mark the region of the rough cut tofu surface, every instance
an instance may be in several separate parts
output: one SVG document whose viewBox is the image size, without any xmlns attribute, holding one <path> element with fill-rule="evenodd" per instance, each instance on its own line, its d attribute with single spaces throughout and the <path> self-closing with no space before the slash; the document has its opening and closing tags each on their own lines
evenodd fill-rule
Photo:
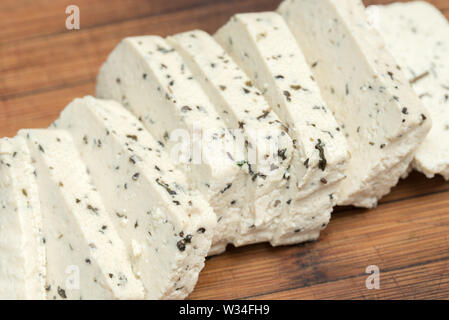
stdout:
<svg viewBox="0 0 449 320">
<path fill-rule="evenodd" d="M 372 6 L 367 8 L 373 26 L 379 30 L 391 52 L 401 67 L 412 87 L 427 108 L 433 120 L 433 125 L 429 134 L 421 145 L 417 149 L 413 163 L 414 168 L 424 173 L 427 177 L 431 178 L 436 174 L 440 174 L 449 180 L 449 23 L 439 10 L 427 2 L 416 1 L 407 3 L 397 3 L 386 6 Z"/>
<path fill-rule="evenodd" d="M 347 170 L 347 178 L 342 183 L 338 194 L 339 204 L 372 207 L 376 205 L 379 198 L 388 193 L 408 167 L 407 158 L 424 139 L 431 127 L 430 115 L 411 88 L 399 65 L 393 59 L 380 35 L 368 22 L 363 3 L 358 0 L 320 0 L 288 0 L 282 3 L 278 11 L 283 16 L 297 40 L 310 66 L 324 98 L 336 117 L 347 139 L 352 157 Z"/>
<path fill-rule="evenodd" d="M 45 285 L 46 265 L 45 248 L 43 240 L 41 211 L 37 184 L 32 165 L 29 151 L 25 141 L 20 136 L 12 139 L 6 138 L 0 140 L 0 267 L 0 299 L 39 300 L 45 299 Z"/>
<path fill-rule="evenodd" d="M 229 127 L 217 110 L 223 110 L 213 104 L 182 57 L 168 42 L 161 38 L 151 36 L 125 39 L 113 52 L 101 69 L 97 85 L 97 96 L 121 101 L 128 108 L 143 122 L 146 127 L 161 143 L 171 155 L 176 147 L 172 131 L 181 128 L 191 131 L 193 127 L 207 129 L 213 132 L 212 141 L 214 146 L 221 140 L 226 141 L 225 147 L 215 152 L 205 151 L 206 158 L 214 156 L 214 161 L 198 164 L 193 161 L 180 166 L 188 176 L 190 181 L 204 194 L 216 213 L 218 224 L 210 254 L 223 252 L 229 242 L 237 246 L 269 240 L 273 232 L 257 231 L 257 224 L 268 226 L 276 223 L 276 215 L 270 215 L 278 205 L 288 206 L 291 201 L 281 201 L 278 189 L 274 194 L 266 193 L 262 196 L 258 194 L 268 175 L 246 164 L 246 158 L 238 148 L 234 149 L 237 138 L 229 132 Z M 253 205 L 266 207 L 264 216 L 258 217 Z M 290 159 L 289 150 L 282 150 L 279 155 L 282 160 Z M 236 113 L 232 119 L 236 122 Z"/>
<path fill-rule="evenodd" d="M 74 101 L 62 112 L 61 117 L 53 124 L 57 128 L 64 128 L 70 132 L 101 196 L 109 213 L 116 229 L 126 246 L 133 265 L 133 269 L 145 286 L 147 299 L 181 299 L 186 297 L 194 288 L 210 247 L 217 219 L 211 208 L 198 191 L 191 190 L 184 175 L 176 169 L 163 149 L 143 127 L 143 124 L 117 102 L 86 97 Z"/>
<path fill-rule="evenodd" d="M 299 238 L 304 239 L 304 233 L 321 230 L 323 223 L 327 224 L 329 217 L 328 212 L 313 210 L 314 220 L 310 215 L 308 223 L 297 225 L 297 212 L 293 212 L 299 201 L 305 194 L 293 186 L 293 180 L 300 185 L 304 184 L 303 179 L 308 170 L 304 164 L 305 157 L 301 158 L 292 140 L 288 134 L 288 127 L 281 122 L 271 106 L 246 74 L 211 36 L 203 31 L 195 30 L 170 37 L 169 42 L 181 53 L 190 69 L 212 101 L 229 128 L 239 128 L 244 136 L 250 137 L 256 134 L 260 137 L 254 144 L 254 148 L 265 157 L 258 157 L 257 164 L 253 164 L 251 168 L 267 176 L 254 182 L 254 175 L 250 175 L 248 185 L 256 189 L 252 205 L 255 212 L 256 218 L 254 225 L 244 224 L 240 242 L 244 244 L 249 242 L 268 241 L 275 245 L 295 242 Z M 307 220 L 303 213 L 301 218 Z"/>
<path fill-rule="evenodd" d="M 232 145 L 233 139 L 226 126 L 180 56 L 164 39 L 154 36 L 145 36 L 124 39 L 110 55 L 101 69 L 97 80 L 96 95 L 100 98 L 112 99 L 120 102 L 134 114 L 142 122 L 152 135 L 167 152 L 180 169 L 184 171 L 191 183 L 204 194 L 216 213 L 218 222 L 210 254 L 223 252 L 229 242 L 234 242 L 240 231 L 240 219 L 251 219 L 249 208 L 249 196 L 246 191 L 247 173 L 239 166 L 245 159 L 234 157 Z M 181 149 L 187 157 L 178 158 L 176 153 Z M 183 137 L 183 132 L 188 134 L 189 141 Z"/>
<path fill-rule="evenodd" d="M 295 39 L 282 17 L 274 12 L 259 13 L 238 14 L 216 33 L 215 38 L 235 60 L 251 77 L 256 86 L 263 92 L 273 109 L 287 126 L 289 134 L 295 141 L 297 160 L 306 171 L 304 178 L 298 179 L 293 174 L 290 186 L 290 191 L 303 201 L 296 201 L 294 208 L 299 218 L 310 214 L 313 218 L 315 214 L 330 213 L 337 199 L 334 195 L 340 182 L 344 177 L 347 162 L 349 158 L 346 140 L 341 129 L 321 96 L 319 89 L 313 78 L 309 67 Z M 318 202 L 305 199 L 317 190 L 326 190 L 323 197 L 327 200 Z M 287 227 L 281 223 L 279 231 L 283 230 Z M 296 224 L 298 229 L 303 226 Z M 317 205 L 323 203 L 323 208 Z"/>
<path fill-rule="evenodd" d="M 66 131 L 48 130 L 21 130 L 18 134 L 26 139 L 31 155 L 39 191 L 44 239 L 47 259 L 47 277 L 45 290 L 49 299 L 143 299 L 143 286 L 134 276 L 124 245 L 119 238 L 104 206 L 78 154 L 70 135 Z"/>
</svg>

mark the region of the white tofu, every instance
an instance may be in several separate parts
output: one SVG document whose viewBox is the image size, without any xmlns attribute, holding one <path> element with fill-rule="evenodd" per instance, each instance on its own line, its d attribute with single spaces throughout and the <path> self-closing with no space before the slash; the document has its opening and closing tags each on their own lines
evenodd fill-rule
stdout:
<svg viewBox="0 0 449 320">
<path fill-rule="evenodd" d="M 45 247 L 43 242 L 41 210 L 37 185 L 28 148 L 25 141 L 21 137 L 0 139 L 0 277 L 0 299 L 41 300 L 46 298 L 45 287 L 46 265 Z"/>
<path fill-rule="evenodd" d="M 192 292 L 197 281 L 199 273 L 204 266 L 205 258 L 210 248 L 216 222 L 215 214 L 199 192 L 189 188 L 185 176 L 175 168 L 168 156 L 134 116 L 117 102 L 87 97 L 73 101 L 62 113 L 60 118 L 55 122 L 54 127 L 68 130 L 71 134 L 99 192 L 102 197 L 116 229 L 126 246 L 132 261 L 133 269 L 142 281 L 146 290 L 146 299 L 182 299 Z"/>
<path fill-rule="evenodd" d="M 285 188 L 287 180 L 283 178 L 292 161 L 293 144 L 283 125 L 258 90 L 254 88 L 252 83 L 246 75 L 231 59 L 211 36 L 202 31 L 197 30 L 176 35 L 168 38 L 169 43 L 182 55 L 186 64 L 200 84 L 221 116 L 228 128 L 234 129 L 244 136 L 246 140 L 252 142 L 247 146 L 252 146 L 257 156 L 250 160 L 249 150 L 243 150 L 247 155 L 245 159 L 253 171 L 260 173 L 258 174 L 248 175 L 248 188 L 252 197 L 249 199 L 250 209 L 254 211 L 255 218 L 248 221 L 242 221 L 241 230 L 241 237 L 249 233 L 248 237 L 254 237 L 254 233 L 260 233 L 264 229 L 273 229 L 273 219 L 282 215 L 283 205 L 273 205 L 283 195 L 278 191 Z M 265 233 L 268 238 L 259 240 L 270 240 L 272 231 L 266 230 Z M 258 176 L 263 173 L 264 179 Z M 278 156 L 282 151 L 283 157 Z M 239 240 L 244 243 L 248 240 Z"/>
<path fill-rule="evenodd" d="M 185 173 L 192 184 L 203 193 L 216 213 L 218 222 L 210 254 L 223 252 L 229 242 L 233 243 L 240 232 L 240 220 L 253 219 L 249 210 L 249 197 L 246 192 L 247 175 L 238 164 L 243 162 L 244 158 L 234 158 L 233 148 L 229 147 L 233 140 L 224 123 L 180 56 L 164 39 L 154 36 L 125 38 L 110 55 L 100 71 L 97 81 L 96 95 L 100 98 L 113 99 L 120 102 L 138 118 L 167 151 L 172 159 Z M 186 130 L 189 140 L 183 139 L 178 143 L 180 130 Z M 187 155 L 186 159 L 178 159 L 177 152 L 181 149 Z"/>
<path fill-rule="evenodd" d="M 302 164 L 307 164 L 305 177 L 295 177 L 298 181 L 292 185 L 291 191 L 304 200 L 296 203 L 296 209 L 301 215 L 326 212 L 330 213 L 336 201 L 336 197 L 332 196 L 337 189 L 340 181 L 345 177 L 344 173 L 349 158 L 346 140 L 334 117 L 322 98 L 318 86 L 314 81 L 308 65 L 297 43 L 281 16 L 273 12 L 238 14 L 216 33 L 215 38 L 235 60 L 251 77 L 256 86 L 261 90 L 280 118 L 287 125 L 289 133 L 295 141 L 297 160 Z M 323 194 L 327 201 L 321 201 L 325 207 L 318 207 L 319 201 L 315 200 L 311 202 L 307 197 L 317 190 L 328 190 Z M 317 204 L 310 206 L 305 204 L 310 202 Z M 322 146 L 323 153 L 319 153 Z M 282 231 L 286 226 L 281 226 Z"/>
<path fill-rule="evenodd" d="M 181 166 L 195 186 L 203 192 L 217 215 L 218 222 L 211 254 L 222 252 L 229 242 L 237 246 L 264 241 L 272 241 L 273 233 L 265 228 L 258 228 L 259 225 L 274 227 L 280 218 L 276 213 L 279 205 L 288 206 L 287 201 L 283 201 L 278 190 L 274 193 L 265 192 L 262 197 L 259 192 L 268 175 L 245 164 L 247 157 L 240 152 L 234 153 L 234 136 L 230 135 L 226 124 L 217 110 L 224 110 L 226 106 L 217 107 L 213 104 L 180 55 L 163 39 L 151 36 L 126 39 L 115 49 L 101 69 L 97 85 L 97 96 L 122 101 L 145 125 L 154 136 L 159 139 L 171 154 L 176 148 L 170 137 L 173 130 L 180 128 L 190 129 L 196 125 L 216 132 L 215 136 L 223 138 L 232 147 L 214 153 L 217 162 L 207 162 L 208 166 L 192 163 L 186 166 Z M 238 124 L 236 108 L 226 121 Z M 289 150 L 281 151 L 281 158 L 290 159 Z M 264 206 L 265 214 L 261 217 L 255 213 L 264 211 L 259 206 Z M 254 182 L 259 185 L 253 187 Z M 217 140 L 211 140 L 216 144 Z"/>
<path fill-rule="evenodd" d="M 362 1 L 357 0 L 323 1 L 303 0 L 288 0 L 283 2 L 278 10 L 285 19 L 296 38 L 310 66 L 324 98 L 344 131 L 352 157 L 347 172 L 347 178 L 341 185 L 338 195 L 340 205 L 354 205 L 362 207 L 373 207 L 382 196 L 388 193 L 408 167 L 407 160 L 427 134 L 431 126 L 430 115 L 414 93 L 400 68 L 387 50 L 381 37 L 369 24 Z"/>
<path fill-rule="evenodd" d="M 255 144 L 258 154 L 269 156 L 257 158 L 257 166 L 253 164 L 252 168 L 264 173 L 266 177 L 255 185 L 249 181 L 248 185 L 256 188 L 253 202 L 256 218 L 254 231 L 243 239 L 242 243 L 248 242 L 248 238 L 254 237 L 254 241 L 270 240 L 272 244 L 294 243 L 298 237 L 302 237 L 297 230 L 302 228 L 306 229 L 302 233 L 321 228 L 323 223 L 313 226 L 295 225 L 296 215 L 301 214 L 304 220 L 304 212 L 293 211 L 293 208 L 298 207 L 299 201 L 304 197 L 304 193 L 294 187 L 290 180 L 291 175 L 299 186 L 304 184 L 303 178 L 307 172 L 307 167 L 303 164 L 307 159 L 300 156 L 293 145 L 293 141 L 287 133 L 289 129 L 281 121 L 258 89 L 254 86 L 252 81 L 215 40 L 206 32 L 195 30 L 170 37 L 169 41 L 183 56 L 186 63 L 222 116 L 229 128 L 239 128 L 246 137 L 257 134 L 263 139 L 258 139 Z M 329 217 L 328 212 L 314 209 L 314 215 L 317 223 L 320 215 L 328 222 Z M 248 232 L 250 225 L 243 225 L 244 233 Z M 266 238 L 253 235 L 257 233 L 263 233 Z M 272 150 L 270 153 L 262 150 Z M 253 176 L 248 177 L 253 181 Z M 314 149 L 317 155 L 318 150 Z"/>
<path fill-rule="evenodd" d="M 386 6 L 372 6 L 367 8 L 368 12 L 372 19 L 372 25 L 379 30 L 385 41 L 387 46 L 401 67 L 416 93 L 427 108 L 433 120 L 433 125 L 429 134 L 417 150 L 412 166 L 430 178 L 437 174 L 441 174 L 445 179 L 449 180 L 449 35 L 449 23 L 440 11 L 429 3 L 421 1 L 415 1 L 406 3 L 396 3 Z"/>
<path fill-rule="evenodd" d="M 29 147 L 38 185 L 47 262 L 47 273 L 46 290 L 48 299 L 143 299 L 143 286 L 134 276 L 124 245 L 117 234 L 106 210 L 77 152 L 70 135 L 66 131 L 48 130 L 20 130 L 19 135 L 25 138 Z"/>
</svg>

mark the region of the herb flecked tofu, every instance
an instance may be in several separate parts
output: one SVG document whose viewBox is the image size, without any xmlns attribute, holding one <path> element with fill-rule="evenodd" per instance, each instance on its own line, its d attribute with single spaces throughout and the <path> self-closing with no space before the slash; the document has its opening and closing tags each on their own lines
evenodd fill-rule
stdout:
<svg viewBox="0 0 449 320">
<path fill-rule="evenodd" d="M 87 97 L 73 101 L 62 113 L 59 119 L 55 122 L 54 127 L 69 130 L 100 194 L 104 201 L 116 229 L 126 246 L 133 265 L 133 269 L 144 284 L 147 299 L 181 299 L 186 297 L 194 288 L 210 247 L 216 224 L 216 218 L 212 209 L 200 193 L 190 187 L 184 175 L 174 166 L 162 147 L 144 128 L 142 123 L 117 102 Z"/>
<path fill-rule="evenodd" d="M 449 181 L 449 23 L 439 10 L 427 2 L 419 1 L 406 3 L 397 3 L 385 6 L 372 6 L 367 8 L 368 12 L 372 19 L 372 25 L 379 30 L 391 52 L 398 62 L 414 90 L 427 108 L 433 120 L 433 125 L 429 134 L 417 150 L 412 164 L 414 168 L 431 178 L 440 173 L 445 179 Z"/>
<path fill-rule="evenodd" d="M 278 11 L 285 19 L 298 42 L 310 66 L 324 98 L 347 138 L 351 159 L 346 173 L 347 177 L 342 183 L 338 195 L 340 205 L 353 205 L 363 207 L 374 207 L 379 199 L 389 192 L 408 168 L 417 147 L 425 138 L 431 127 L 430 115 L 410 86 L 400 67 L 388 51 L 384 42 L 379 33 L 369 24 L 363 3 L 359 0 L 287 0 L 282 3 Z"/>
<path fill-rule="evenodd" d="M 347 143 L 342 131 L 322 97 L 303 54 L 282 17 L 274 12 L 259 13 L 237 14 L 215 34 L 215 38 L 247 73 L 269 102 L 273 110 L 286 125 L 289 133 L 295 143 L 296 160 L 306 169 L 305 177 L 298 177 L 292 172 L 290 191 L 301 196 L 303 200 L 293 204 L 294 211 L 298 212 L 298 219 L 302 218 L 306 212 L 313 217 L 317 213 L 330 213 L 337 200 L 335 193 L 344 176 L 349 158 Z M 304 223 L 296 223 L 298 229 L 304 227 Z M 282 230 L 287 226 L 281 225 Z"/>
<path fill-rule="evenodd" d="M 41 300 L 46 299 L 45 286 L 46 264 L 44 240 L 42 230 L 42 217 L 37 184 L 34 169 L 31 163 L 31 157 L 26 142 L 20 136 L 12 139 L 6 138 L 0 139 L 0 266 L 0 299 Z"/>
<path fill-rule="evenodd" d="M 46 287 L 47 299 L 80 299 L 84 300 L 97 299 L 143 299 L 143 284 L 134 276 L 124 244 L 118 236 L 100 197 L 93 184 L 69 134 L 63 130 L 35 130 L 21 130 L 18 135 L 25 138 L 29 147 L 40 199 L 44 240 L 47 260 Z"/>
<path fill-rule="evenodd" d="M 310 213 L 303 207 L 303 200 L 308 194 L 294 186 L 305 185 L 304 178 L 308 173 L 306 157 L 301 157 L 297 143 L 290 137 L 291 131 L 279 118 L 277 114 L 251 79 L 236 63 L 230 55 L 206 32 L 195 30 L 169 37 L 168 41 L 178 50 L 206 92 L 226 123 L 231 128 L 238 128 L 245 137 L 257 134 L 259 138 L 253 145 L 259 156 L 256 164 L 246 163 L 254 172 L 257 168 L 258 173 L 250 174 L 248 186 L 256 189 L 252 205 L 256 218 L 253 226 L 246 222 L 239 243 L 246 244 L 253 242 L 269 241 L 274 245 L 288 244 L 315 239 L 323 227 L 329 220 L 329 212 L 332 208 L 330 197 L 326 194 L 327 206 L 324 210 L 315 206 Z M 314 152 L 318 158 L 319 151 L 314 147 Z M 315 165 L 312 159 L 310 166 Z M 248 148 L 248 156 L 252 150 Z M 315 162 L 317 169 L 319 160 Z"/>
<path fill-rule="evenodd" d="M 249 209 L 249 196 L 246 191 L 247 176 L 243 167 L 244 159 L 234 157 L 233 137 L 179 54 L 162 38 L 155 36 L 145 36 L 125 39 L 114 49 L 101 69 L 97 79 L 96 97 L 116 100 L 135 115 L 170 156 L 173 162 L 184 172 L 191 183 L 202 192 L 216 213 L 218 222 L 210 254 L 222 253 L 229 242 L 233 243 L 240 232 L 240 220 L 250 216 Z"/>
<path fill-rule="evenodd" d="M 271 239 L 274 233 L 263 229 L 259 233 L 256 225 L 278 225 L 276 219 L 279 206 L 288 207 L 292 201 L 278 196 L 274 197 L 270 196 L 270 183 L 264 184 L 271 170 L 280 177 L 282 172 L 274 166 L 261 164 L 253 166 L 241 152 L 234 152 L 237 138 L 229 129 L 239 129 L 246 126 L 238 121 L 245 116 L 238 107 L 229 107 L 229 100 L 223 99 L 224 105 L 216 106 L 211 100 L 219 101 L 217 97 L 211 99 L 206 93 L 197 78 L 179 52 L 175 50 L 171 44 L 159 37 L 149 36 L 125 39 L 112 53 L 101 69 L 97 84 L 97 97 L 110 98 L 120 101 L 136 115 L 153 135 L 170 154 L 175 150 L 177 139 L 170 134 L 180 128 L 190 131 L 194 128 L 212 131 L 212 146 L 221 141 L 227 143 L 215 153 L 207 149 L 202 154 L 207 158 L 201 163 L 193 161 L 180 165 L 191 181 L 204 195 L 216 212 L 218 224 L 210 254 L 223 252 L 229 242 L 237 246 Z M 262 108 L 258 106 L 259 114 L 247 116 L 249 125 L 255 125 L 259 120 L 264 123 L 266 117 L 276 119 L 276 115 L 269 110 L 265 101 L 255 93 L 256 89 L 244 83 L 240 90 L 244 93 L 259 97 L 264 104 Z M 291 158 L 292 146 L 287 135 L 281 135 L 283 143 L 288 142 L 283 149 L 268 155 L 267 159 L 278 157 L 283 161 Z M 218 88 L 222 94 L 233 88 L 228 84 L 221 84 L 227 89 Z M 250 150 L 259 148 L 248 141 L 243 141 Z M 254 208 L 261 205 L 265 208 L 265 216 L 256 215 L 264 210 Z M 282 176 L 287 180 L 289 175 L 288 169 Z M 329 215 L 324 215 L 323 223 L 327 223 Z M 213 85 L 211 92 L 217 92 L 217 86 Z M 271 126 L 278 132 L 280 128 L 275 124 Z M 291 228 L 290 234 L 294 234 L 298 228 Z M 228 126 L 232 121 L 236 128 Z M 280 190 L 274 190 L 274 194 L 278 194 Z M 314 229 L 314 238 L 318 237 Z"/>
</svg>

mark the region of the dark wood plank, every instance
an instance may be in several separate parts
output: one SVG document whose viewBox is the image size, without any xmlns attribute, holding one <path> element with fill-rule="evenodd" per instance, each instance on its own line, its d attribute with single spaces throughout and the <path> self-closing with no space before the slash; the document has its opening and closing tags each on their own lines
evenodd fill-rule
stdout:
<svg viewBox="0 0 449 320">
<path fill-rule="evenodd" d="M 196 291 L 191 295 L 191 299 L 226 299 L 263 297 L 280 298 L 292 291 L 290 298 L 294 298 L 297 292 L 312 292 L 317 285 L 326 288 L 320 298 L 354 298 L 373 297 L 372 294 L 393 298 L 413 298 L 415 290 L 403 291 L 402 286 L 415 286 L 424 291 L 427 287 L 427 282 L 436 277 L 441 278 L 442 270 L 438 269 L 438 274 L 433 273 L 432 264 L 449 261 L 449 242 L 447 238 L 449 227 L 449 198 L 447 193 L 445 196 L 435 195 L 424 198 L 406 200 L 382 206 L 377 209 L 369 211 L 355 210 L 347 213 L 335 215 L 319 241 L 290 247 L 272 248 L 267 245 L 257 245 L 246 248 L 237 248 L 219 257 L 210 259 L 202 273 Z M 370 265 L 377 265 L 381 272 L 381 290 L 371 292 L 365 288 L 365 268 Z M 333 292 L 343 280 L 346 286 L 345 293 Z M 416 269 L 420 266 L 428 266 L 420 276 L 416 278 Z M 393 293 L 382 291 L 394 285 L 394 281 L 398 282 Z M 395 277 L 401 272 L 401 284 Z M 449 297 L 449 291 L 440 291 L 444 293 Z"/>
<path fill-rule="evenodd" d="M 1 53 L 0 68 L 0 99 L 7 99 L 18 95 L 31 94 L 37 91 L 50 90 L 57 86 L 90 81 L 95 78 L 98 69 L 109 53 L 124 37 L 136 35 L 149 34 L 166 35 L 198 28 L 213 32 L 223 24 L 235 13 L 240 12 L 251 11 L 255 8 L 262 10 L 268 10 L 276 8 L 278 1 L 266 0 L 242 0 L 236 1 L 215 2 L 207 7 L 200 7 L 153 17 L 149 19 L 143 18 L 77 31 L 61 33 L 49 38 L 37 38 L 22 42 L 13 42 L 3 48 Z"/>
<path fill-rule="evenodd" d="M 448 260 L 443 260 L 424 264 L 420 264 L 397 270 L 388 271 L 381 273 L 381 290 L 367 290 L 364 284 L 366 279 L 367 275 L 363 275 L 307 287 L 300 288 L 253 297 L 250 299 L 306 299 L 310 300 L 315 299 L 333 299 L 337 300 L 352 299 L 407 299 L 411 300 L 424 299 L 448 299 L 448 295 L 449 287 Z"/>
<path fill-rule="evenodd" d="M 83 82 L 79 84 L 72 84 L 69 86 L 61 86 L 52 90 L 14 98 L 5 100 L 0 100 L 0 137 L 11 137 L 15 136 L 18 130 L 22 128 L 44 128 L 49 126 L 56 119 L 67 104 L 71 102 L 74 98 L 94 94 L 94 80 L 87 83 Z"/>
<path fill-rule="evenodd" d="M 0 2 L 0 45 L 6 43 L 13 41 L 21 41 L 37 37 L 49 36 L 66 32 L 65 21 L 67 17 L 66 8 L 70 5 L 76 5 L 80 8 L 81 26 L 82 30 L 103 25 L 122 22 L 128 20 L 144 17 L 148 19 L 158 15 L 170 12 L 180 11 L 195 7 L 208 5 L 222 0 L 187 0 L 165 1 L 127 0 L 79 0 L 75 1 L 69 0 L 4 0 Z"/>
</svg>

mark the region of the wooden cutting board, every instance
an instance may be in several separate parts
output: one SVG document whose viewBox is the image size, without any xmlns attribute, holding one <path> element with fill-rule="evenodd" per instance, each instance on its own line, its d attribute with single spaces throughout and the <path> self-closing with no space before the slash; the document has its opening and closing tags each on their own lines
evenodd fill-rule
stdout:
<svg viewBox="0 0 449 320">
<path fill-rule="evenodd" d="M 449 185 L 440 177 L 430 180 L 415 172 L 409 178 L 401 182 L 373 211 L 350 208 L 337 208 L 329 227 L 323 232 L 319 241 L 295 246 L 274 248 L 266 244 L 230 249 L 226 254 L 208 259 L 191 299 L 420 299 L 449 298 Z M 0 136 L 14 136 L 19 128 L 47 127 L 73 98 L 94 93 L 95 77 L 102 62 L 121 39 L 127 36 L 149 34 L 166 35 L 198 28 L 214 33 L 234 13 L 241 12 L 274 10 L 281 0 L 36 0 L 1 0 L 0 5 Z M 68 31 L 65 27 L 66 6 L 76 4 L 81 10 L 81 30 Z M 380 270 L 380 290 L 367 290 L 365 283 L 367 278 L 366 267 L 376 265 Z M 449 0 L 432 0 L 433 4 L 440 8 L 449 19 Z M 388 0 L 366 0 L 365 4 L 390 3 Z"/>
</svg>

